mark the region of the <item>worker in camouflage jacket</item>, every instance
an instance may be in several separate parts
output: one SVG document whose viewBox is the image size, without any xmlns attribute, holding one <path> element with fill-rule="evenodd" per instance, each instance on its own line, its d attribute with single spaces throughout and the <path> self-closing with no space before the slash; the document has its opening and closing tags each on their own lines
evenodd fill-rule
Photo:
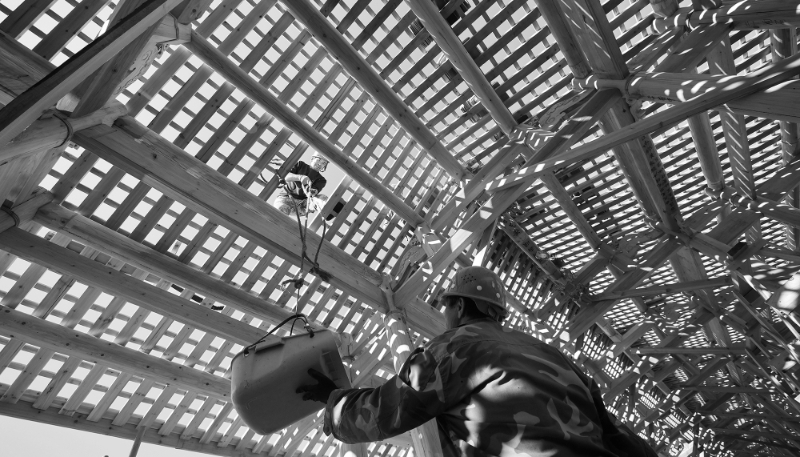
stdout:
<svg viewBox="0 0 800 457">
<path fill-rule="evenodd" d="M 465 456 L 600 457 L 655 457 L 655 452 L 606 410 L 596 383 L 580 371 L 574 363 L 556 349 L 529 335 L 502 327 L 501 323 L 506 315 L 504 288 L 498 276 L 490 270 L 480 267 L 469 267 L 460 270 L 443 298 L 447 331 L 412 353 L 397 375 L 378 388 L 338 389 L 320 372 L 309 373 L 320 383 L 298 388 L 306 400 L 325 401 L 324 431 L 347 443 L 378 441 L 404 433 L 432 419 L 436 420 L 445 457 Z"/>
</svg>

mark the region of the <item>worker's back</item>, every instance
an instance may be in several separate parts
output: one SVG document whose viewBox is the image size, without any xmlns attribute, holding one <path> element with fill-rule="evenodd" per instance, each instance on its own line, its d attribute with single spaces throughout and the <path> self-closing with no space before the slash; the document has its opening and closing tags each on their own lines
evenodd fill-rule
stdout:
<svg viewBox="0 0 800 457">
<path fill-rule="evenodd" d="M 327 402 L 324 431 L 347 443 L 377 441 L 401 434 L 434 418 L 438 421 L 444 456 L 564 457 L 650 457 L 656 454 L 606 412 L 596 385 L 556 349 L 529 335 L 503 328 L 491 318 L 475 320 L 446 332 L 412 353 L 397 375 L 379 387 L 332 391 Z"/>
<path fill-rule="evenodd" d="M 527 334 L 505 329 L 495 322 L 485 318 L 453 329 L 432 340 L 424 351 L 436 359 L 445 403 L 452 406 L 437 416 L 441 433 L 450 437 L 442 439 L 445 455 L 544 456 L 552 457 L 646 455 L 638 452 L 633 453 L 614 443 L 620 436 L 604 436 L 604 428 L 613 435 L 623 434 L 610 421 L 599 397 L 599 391 L 592 392 L 594 385 L 575 365 L 556 349 Z M 413 379 L 423 373 L 409 373 Z"/>
</svg>

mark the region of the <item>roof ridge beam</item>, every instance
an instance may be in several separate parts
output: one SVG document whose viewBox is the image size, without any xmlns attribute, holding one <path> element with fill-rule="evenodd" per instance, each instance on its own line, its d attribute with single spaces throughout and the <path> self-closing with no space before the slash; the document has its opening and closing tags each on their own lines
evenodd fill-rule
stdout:
<svg viewBox="0 0 800 457">
<path fill-rule="evenodd" d="M 458 182 L 468 177 L 466 169 L 438 140 L 428 128 L 389 86 L 343 35 L 335 28 L 309 0 L 281 0 L 284 5 L 328 51 L 374 100 L 383 107 L 387 114 L 396 120 L 417 143 L 444 169 Z"/>
</svg>

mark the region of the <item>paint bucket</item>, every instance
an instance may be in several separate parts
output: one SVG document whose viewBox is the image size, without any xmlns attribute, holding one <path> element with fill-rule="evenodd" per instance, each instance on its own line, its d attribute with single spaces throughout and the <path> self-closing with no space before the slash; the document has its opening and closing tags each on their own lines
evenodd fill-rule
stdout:
<svg viewBox="0 0 800 457">
<path fill-rule="evenodd" d="M 285 337 L 274 337 L 246 348 L 233 358 L 231 370 L 232 400 L 237 413 L 250 428 L 262 435 L 274 433 L 323 408 L 323 403 L 302 400 L 302 395 L 294 391 L 302 385 L 314 385 L 318 383 L 307 373 L 310 368 L 318 370 L 333 380 L 337 387 L 350 388 L 346 371 L 338 352 L 335 335 L 328 329 Z"/>
</svg>

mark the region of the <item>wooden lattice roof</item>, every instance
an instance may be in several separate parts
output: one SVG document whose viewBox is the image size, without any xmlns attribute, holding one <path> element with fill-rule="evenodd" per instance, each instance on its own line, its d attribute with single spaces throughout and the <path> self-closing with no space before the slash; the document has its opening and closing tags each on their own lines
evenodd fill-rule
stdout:
<svg viewBox="0 0 800 457">
<path fill-rule="evenodd" d="M 337 442 L 323 434 L 318 414 L 270 436 L 259 436 L 242 423 L 229 400 L 228 370 L 233 355 L 297 310 L 340 335 L 342 353 L 357 386 L 375 386 L 395 372 L 383 316 L 401 308 L 413 343 L 421 344 L 445 328 L 435 299 L 461 264 L 481 263 L 499 272 L 511 295 L 509 327 L 537 335 L 566 352 L 600 384 L 608 407 L 663 455 L 678 456 L 690 441 L 710 455 L 797 455 L 800 445 L 798 280 L 800 226 L 797 122 L 800 116 L 796 25 L 800 24 L 800 2 L 696 0 L 259 0 L 2 0 L 0 8 L 0 201 L 6 201 L 0 216 L 0 414 L 149 442 L 216 455 L 332 456 Z M 321 243 L 318 267 L 332 277 L 325 282 L 302 261 L 298 222 L 271 206 L 281 178 L 292 164 L 316 151 L 332 159 L 322 209 L 308 218 L 310 257 Z M 367 446 L 370 456 L 402 457 L 416 451 L 407 435 Z M 299 291 L 284 282 L 297 277 L 305 280 Z"/>
</svg>

